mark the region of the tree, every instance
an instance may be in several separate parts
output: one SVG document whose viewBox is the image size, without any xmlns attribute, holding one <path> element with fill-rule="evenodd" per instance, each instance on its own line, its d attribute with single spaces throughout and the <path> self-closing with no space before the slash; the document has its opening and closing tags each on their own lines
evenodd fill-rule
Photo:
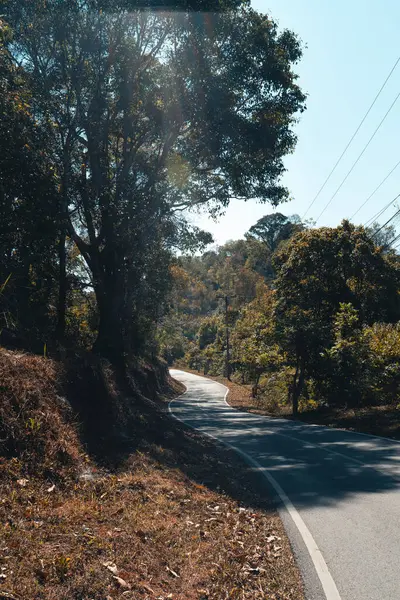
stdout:
<svg viewBox="0 0 400 600">
<path fill-rule="evenodd" d="M 232 349 L 232 356 L 236 369 L 242 372 L 244 379 L 252 382 L 252 396 L 256 398 L 260 377 L 265 373 L 276 370 L 282 365 L 283 357 L 274 337 L 273 309 L 274 305 L 274 293 L 264 286 L 259 286 L 256 298 L 245 306 L 236 324 L 231 337 Z"/>
<path fill-rule="evenodd" d="M 331 404 L 338 403 L 344 405 L 359 406 L 368 392 L 370 368 L 370 356 L 365 334 L 360 327 L 358 313 L 350 303 L 340 303 L 339 309 L 334 318 L 333 327 L 334 343 L 326 351 L 328 362 L 323 384 L 325 396 Z"/>
<path fill-rule="evenodd" d="M 370 325 L 376 321 L 395 322 L 400 318 L 399 285 L 399 267 L 390 255 L 385 255 L 382 248 L 375 245 L 364 228 L 355 226 L 344 220 L 338 228 L 323 228 L 302 232 L 286 244 L 276 255 L 275 264 L 277 270 L 276 289 L 276 334 L 295 370 L 292 388 L 293 411 L 297 412 L 299 398 L 303 388 L 306 374 L 312 376 L 318 383 L 323 373 L 322 357 L 325 348 L 332 346 L 334 338 L 333 321 L 341 303 L 351 304 L 358 314 L 360 325 Z"/>
<path fill-rule="evenodd" d="M 290 238 L 296 233 L 304 230 L 305 226 L 301 221 L 299 215 L 286 216 L 281 213 L 271 213 L 273 214 L 266 215 L 257 221 L 257 223 L 250 228 L 248 233 L 246 234 L 248 238 L 254 238 L 264 243 L 272 254 L 275 252 L 281 242 Z"/>
<path fill-rule="evenodd" d="M 396 237 L 396 230 L 393 225 L 383 226 L 378 223 L 379 222 L 375 222 L 365 229 L 371 237 L 371 238 L 377 246 L 382 246 L 385 251 L 391 250 L 392 243 Z"/>
<path fill-rule="evenodd" d="M 234 197 L 244 199 L 255 197 L 275 205 L 287 197 L 287 190 L 279 185 L 285 155 L 293 149 L 296 139 L 292 129 L 296 114 L 304 108 L 305 97 L 298 86 L 292 68 L 301 56 L 300 44 L 290 31 L 279 33 L 275 22 L 245 6 L 227 13 L 201 17 L 188 14 L 166 15 L 126 9 L 127 3 L 21 1 L 6 1 L 4 12 L 15 33 L 9 49 L 33 79 L 32 110 L 38 122 L 52 126 L 60 204 L 60 281 L 63 285 L 66 235 L 75 242 L 90 272 L 100 315 L 95 350 L 117 362 L 130 345 L 137 350 L 144 331 L 142 325 L 157 319 L 168 284 L 169 251 L 176 237 L 176 213 L 203 204 L 216 214 Z M 150 295 L 157 304 L 157 310 L 142 302 Z M 61 286 L 59 314 L 61 321 L 65 292 Z"/>
<path fill-rule="evenodd" d="M 399 402 L 400 380 L 400 324 L 375 323 L 370 327 L 364 328 L 363 332 L 365 341 L 368 345 L 369 353 L 367 368 L 363 365 L 364 369 L 363 377 L 368 377 L 368 399 L 373 403 L 377 405 L 382 405 L 387 403 L 398 407 Z"/>
</svg>

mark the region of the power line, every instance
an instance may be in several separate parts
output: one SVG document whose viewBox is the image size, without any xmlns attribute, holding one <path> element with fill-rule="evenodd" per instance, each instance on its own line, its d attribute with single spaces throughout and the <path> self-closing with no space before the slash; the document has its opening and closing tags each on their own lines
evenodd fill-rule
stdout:
<svg viewBox="0 0 400 600">
<path fill-rule="evenodd" d="M 400 196 L 400 194 L 399 194 L 394 198 L 384 207 L 364 224 L 364 228 L 370 225 L 371 224 L 383 214 Z"/>
<path fill-rule="evenodd" d="M 350 218 L 351 221 L 369 201 L 374 195 L 381 187 L 400 164 L 400 159 L 392 169 L 380 183 L 368 197 Z"/>
<path fill-rule="evenodd" d="M 399 208 L 389 220 L 388 218 L 388 221 L 372 234 L 373 236 L 376 235 L 390 223 L 395 217 L 399 215 L 400 211 L 400 209 Z"/>
<path fill-rule="evenodd" d="M 400 234 L 398 234 L 392 241 L 385 245 L 389 248 L 392 247 L 394 243 L 400 239 Z"/>
<path fill-rule="evenodd" d="M 386 250 L 392 249 L 396 249 L 399 244 L 395 246 L 392 245 L 400 239 L 400 234 L 398 234 L 390 241 L 383 245 L 383 249 L 388 249 Z"/>
<path fill-rule="evenodd" d="M 400 60 L 399 56 L 378 92 L 358 126 L 345 147 L 342 153 L 339 157 L 334 166 L 330 172 L 315 196 L 309 205 L 305 213 L 303 214 L 302 219 L 306 216 L 308 212 L 315 202 L 324 188 L 348 149 L 370 112 L 380 95 L 390 78 Z"/>
<path fill-rule="evenodd" d="M 400 96 L 400 92 L 399 92 L 392 103 L 382 119 L 365 145 L 363 149 L 347 173 L 342 181 L 321 212 L 316 220 L 316 223 L 320 219 L 322 215 L 329 206 L 348 178 L 369 146 L 376 134 L 391 111 Z"/>
</svg>

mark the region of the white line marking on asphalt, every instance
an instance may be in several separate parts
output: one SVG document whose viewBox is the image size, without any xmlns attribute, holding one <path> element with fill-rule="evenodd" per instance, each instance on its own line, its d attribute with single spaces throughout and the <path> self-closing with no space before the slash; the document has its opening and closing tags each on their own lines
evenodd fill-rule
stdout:
<svg viewBox="0 0 400 600">
<path fill-rule="evenodd" d="M 238 453 L 249 463 L 256 467 L 268 481 L 272 486 L 280 498 L 298 530 L 308 551 L 313 564 L 324 591 L 326 600 L 341 600 L 338 590 L 320 550 L 308 528 L 289 498 L 279 484 L 266 468 L 245 452 L 207 432 L 198 430 L 225 445 Z M 170 414 L 175 418 L 193 429 L 197 429 L 177 416 L 172 412 L 171 405 L 174 401 L 173 399 L 168 406 Z M 187 393 L 186 391 L 182 396 Z"/>
<path fill-rule="evenodd" d="M 379 467 L 370 465 L 360 460 L 327 447 L 321 444 L 316 444 L 307 440 L 281 433 L 277 431 L 273 431 L 273 434 L 299 442 L 313 448 L 319 449 L 327 453 L 338 456 L 362 466 L 379 472 L 387 475 L 387 472 Z M 277 421 L 278 419 L 245 411 L 240 411 L 228 403 L 227 398 L 229 391 L 228 387 L 221 383 L 196 374 L 195 376 L 212 382 L 224 388 L 226 391 L 223 399 L 225 403 L 231 410 L 239 412 L 243 414 L 248 414 L 266 421 L 271 420 Z M 345 433 L 356 434 L 368 437 L 380 439 L 391 442 L 400 443 L 399 441 L 388 438 L 344 430 L 331 429 L 335 431 L 342 431 Z M 302 425 L 306 425 L 301 421 L 278 418 L 279 420 L 288 423 L 298 423 Z M 313 427 L 324 427 L 314 424 L 307 424 Z M 184 371 L 179 371 L 183 373 L 188 373 Z"/>
</svg>

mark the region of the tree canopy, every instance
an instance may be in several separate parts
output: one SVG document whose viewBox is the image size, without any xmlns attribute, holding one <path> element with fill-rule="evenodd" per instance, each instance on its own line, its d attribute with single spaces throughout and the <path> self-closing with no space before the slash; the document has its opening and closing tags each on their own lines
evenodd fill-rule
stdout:
<svg viewBox="0 0 400 600">
<path fill-rule="evenodd" d="M 252 226 L 247 234 L 248 237 L 253 237 L 264 243 L 272 254 L 276 250 L 281 242 L 286 240 L 293 236 L 296 233 L 304 230 L 305 226 L 298 215 L 293 215 L 288 217 L 278 212 L 263 216 L 257 223 Z"/>
<path fill-rule="evenodd" d="M 339 227 L 313 229 L 295 219 L 295 227 L 290 238 L 278 241 L 283 226 L 293 222 L 283 215 L 275 214 L 262 219 L 249 231 L 257 231 L 261 221 L 260 236 L 247 235 L 245 240 L 232 241 L 201 256 L 179 261 L 187 276 L 195 278 L 197 289 L 203 291 L 202 309 L 189 318 L 190 327 L 180 327 L 180 355 L 168 358 L 215 375 L 224 375 L 228 359 L 234 379 L 252 384 L 252 392 L 255 397 L 263 390 L 271 402 L 292 403 L 294 412 L 298 412 L 300 402 L 337 406 L 359 406 L 365 403 L 378 403 L 381 398 L 395 403 L 400 383 L 398 354 L 400 346 L 400 338 L 397 325 L 400 318 L 400 265 L 398 255 L 384 244 L 378 244 L 369 230 L 344 221 Z M 185 324 L 185 314 L 190 314 L 194 298 L 189 294 L 184 309 L 178 307 L 174 314 L 175 323 Z M 218 299 L 221 293 L 229 299 L 228 311 Z M 264 224 L 271 241 L 261 240 Z"/>
<path fill-rule="evenodd" d="M 55 195 L 59 208 L 59 305 L 58 317 L 60 337 L 64 337 L 67 284 L 67 237 L 77 246 L 95 292 L 99 321 L 95 350 L 111 358 L 140 346 L 144 322 L 148 328 L 157 318 L 168 284 L 168 263 L 171 250 L 183 243 L 208 243 L 207 237 L 190 227 L 183 216 L 185 210 L 203 206 L 216 215 L 234 198 L 247 199 L 255 197 L 275 205 L 287 197 L 288 191 L 278 182 L 284 170 L 283 157 L 294 148 L 296 138 L 292 128 L 306 98 L 297 84 L 293 67 L 301 57 L 300 43 L 291 31 L 279 31 L 277 25 L 245 4 L 233 10 L 204 15 L 187 12 L 170 13 L 131 9 L 123 2 L 23 2 L 8 0 L 3 7 L 4 16 L 14 32 L 5 45 L 14 62 L 19 64 L 30 81 L 29 111 L 35 124 L 49 131 L 49 148 L 53 158 Z M 153 308 L 149 307 L 148 297 L 153 298 Z"/>
</svg>

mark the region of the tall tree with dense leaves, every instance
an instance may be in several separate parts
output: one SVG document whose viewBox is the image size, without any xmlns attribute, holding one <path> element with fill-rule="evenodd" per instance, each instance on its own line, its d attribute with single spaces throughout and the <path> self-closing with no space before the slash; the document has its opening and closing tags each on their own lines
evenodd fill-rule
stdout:
<svg viewBox="0 0 400 600">
<path fill-rule="evenodd" d="M 400 272 L 397 262 L 390 255 L 386 256 L 381 247 L 375 245 L 364 228 L 355 226 L 346 221 L 336 228 L 322 228 L 304 232 L 296 236 L 276 254 L 275 265 L 277 270 L 276 289 L 276 333 L 295 369 L 292 390 L 293 410 L 297 413 L 298 401 L 303 387 L 306 374 L 311 375 L 317 379 L 324 372 L 321 364 L 324 348 L 333 345 L 333 325 L 335 314 L 339 311 L 341 303 L 350 304 L 357 312 L 360 325 L 368 325 L 376 322 L 396 322 L 400 317 L 400 300 L 399 296 Z"/>
<path fill-rule="evenodd" d="M 297 232 L 303 231 L 305 227 L 298 215 L 287 216 L 277 212 L 265 216 L 258 220 L 249 230 L 247 234 L 247 238 L 254 238 L 264 243 L 270 251 L 273 254 L 281 242 L 288 239 Z"/>
<path fill-rule="evenodd" d="M 252 382 L 252 396 L 256 398 L 260 377 L 264 374 L 278 369 L 283 362 L 284 358 L 275 338 L 274 331 L 274 293 L 264 285 L 259 285 L 257 292 L 257 296 L 243 308 L 240 317 L 237 321 L 231 337 L 232 349 L 232 360 L 237 370 L 242 373 L 244 380 Z"/>
<path fill-rule="evenodd" d="M 180 212 L 197 206 L 207 206 L 214 214 L 227 205 L 232 197 L 244 199 L 255 197 L 275 205 L 287 197 L 287 190 L 278 183 L 284 170 L 282 158 L 295 147 L 293 124 L 299 111 L 304 109 L 304 96 L 297 84 L 293 66 L 302 54 L 296 36 L 287 31 L 279 32 L 274 22 L 246 6 L 223 14 L 196 16 L 189 13 L 165 14 L 125 9 L 125 3 L 113 2 L 104 11 L 97 2 L 11 1 L 5 3 L 5 15 L 14 29 L 14 39 L 8 48 L 32 76 L 34 83 L 32 102 L 35 116 L 39 122 L 51 125 L 62 208 L 61 217 L 65 233 L 73 239 L 90 269 L 99 311 L 99 326 L 95 349 L 112 359 L 121 357 L 126 347 L 126 322 L 141 322 L 136 313 L 141 303 L 142 286 L 147 288 L 154 265 L 167 263 L 169 242 Z M 167 282 L 161 276 L 160 286 L 151 286 L 155 301 L 160 301 L 155 291 L 165 289 Z M 151 263 L 147 260 L 153 251 L 155 255 Z M 60 264 L 63 241 L 61 237 Z"/>
</svg>

